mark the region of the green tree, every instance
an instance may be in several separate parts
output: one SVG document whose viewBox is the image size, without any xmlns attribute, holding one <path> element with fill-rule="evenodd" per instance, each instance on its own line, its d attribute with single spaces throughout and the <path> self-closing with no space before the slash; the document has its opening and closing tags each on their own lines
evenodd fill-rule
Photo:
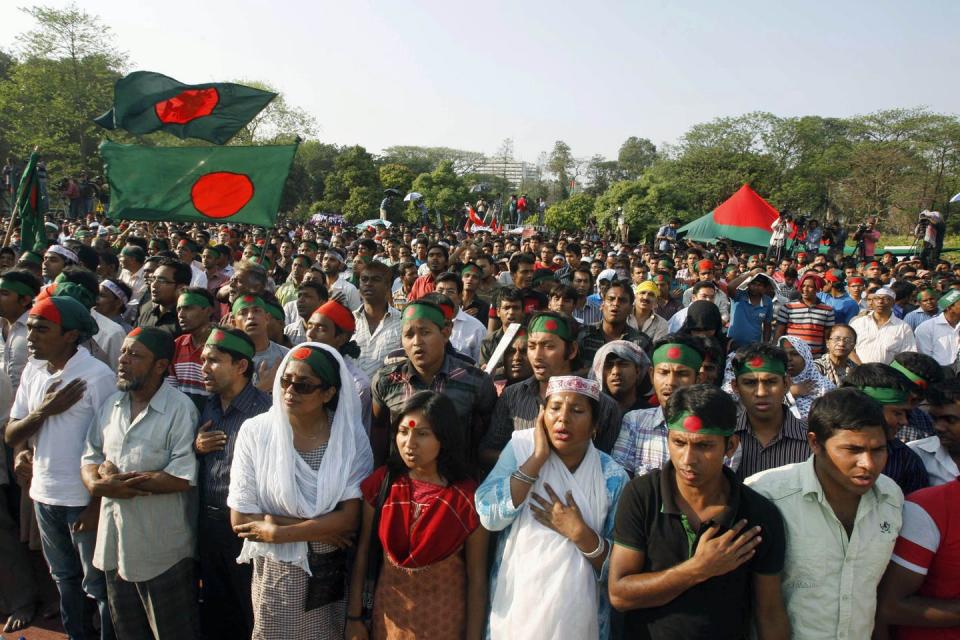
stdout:
<svg viewBox="0 0 960 640">
<path fill-rule="evenodd" d="M 379 175 L 372 156 L 362 147 L 358 145 L 343 149 L 334 161 L 334 171 L 328 174 L 324 181 L 324 197 L 320 206 L 321 210 L 332 213 L 341 213 L 353 223 L 371 217 L 378 212 L 380 189 Z M 355 195 L 353 191 L 364 187 Z"/>
<path fill-rule="evenodd" d="M 413 182 L 412 190 L 420 193 L 423 197 L 423 203 L 427 208 L 444 216 L 449 216 L 463 209 L 463 203 L 470 201 L 471 194 L 463 179 L 454 172 L 452 161 L 442 161 L 433 172 L 420 174 Z"/>
<path fill-rule="evenodd" d="M 569 195 L 569 175 L 575 164 L 571 149 L 564 141 L 556 141 L 548 159 L 546 167 L 557 179 L 559 187 L 558 193 L 559 199 L 566 199 Z"/>
<path fill-rule="evenodd" d="M 625 178 L 617 161 L 609 161 L 600 155 L 595 155 L 586 163 L 586 177 L 588 184 L 586 191 L 595 197 L 598 196 L 607 190 L 611 184 Z"/>
<path fill-rule="evenodd" d="M 657 147 L 648 139 L 631 136 L 620 147 L 617 161 L 626 178 L 636 179 L 657 159 Z"/>
<path fill-rule="evenodd" d="M 596 197 L 586 192 L 582 192 L 572 195 L 567 199 L 554 204 L 547 208 L 544 218 L 545 224 L 552 229 L 564 231 L 580 231 L 586 228 L 587 223 L 594 211 Z"/>
<path fill-rule="evenodd" d="M 259 81 L 238 80 L 237 83 L 263 90 L 278 93 L 276 97 L 242 129 L 230 140 L 229 144 L 241 145 L 290 143 L 296 139 L 305 139 L 316 134 L 316 120 L 304 110 L 289 104 L 281 93 L 267 83 Z"/>
<path fill-rule="evenodd" d="M 450 161 L 453 167 L 454 172 L 460 175 L 475 171 L 484 159 L 483 153 L 444 147 L 393 146 L 385 149 L 379 159 L 382 164 L 393 163 L 402 164 L 408 167 L 415 175 L 432 172 L 442 161 Z"/>
</svg>

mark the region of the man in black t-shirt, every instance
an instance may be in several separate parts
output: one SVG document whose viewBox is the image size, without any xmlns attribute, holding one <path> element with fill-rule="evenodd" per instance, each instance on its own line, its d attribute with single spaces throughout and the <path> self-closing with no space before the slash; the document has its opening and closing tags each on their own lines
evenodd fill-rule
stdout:
<svg viewBox="0 0 960 640">
<path fill-rule="evenodd" d="M 736 406 L 728 395 L 712 385 L 696 385 L 674 391 L 665 408 L 670 459 L 663 468 L 633 479 L 624 490 L 617 507 L 613 546 L 609 562 L 609 593 L 612 606 L 625 613 L 625 638 L 739 640 L 749 637 L 752 617 L 760 640 L 789 638 L 789 624 L 781 592 L 780 577 L 785 555 L 784 525 L 778 511 L 768 500 L 742 484 L 722 461 L 736 450 Z"/>
</svg>

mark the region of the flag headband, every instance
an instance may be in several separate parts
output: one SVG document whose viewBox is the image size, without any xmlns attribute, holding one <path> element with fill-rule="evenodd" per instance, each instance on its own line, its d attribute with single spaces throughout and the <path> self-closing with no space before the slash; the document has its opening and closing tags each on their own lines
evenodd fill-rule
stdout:
<svg viewBox="0 0 960 640">
<path fill-rule="evenodd" d="M 442 329 L 446 326 L 447 320 L 445 316 L 441 310 L 435 306 L 414 302 L 407 305 L 403 312 L 402 319 L 402 324 L 414 320 L 427 320 L 435 324 Z"/>
<path fill-rule="evenodd" d="M 209 300 L 205 297 L 199 294 L 191 292 L 184 292 L 179 297 L 177 303 L 177 308 L 188 306 L 195 306 L 203 308 L 208 308 L 212 306 Z"/>
<path fill-rule="evenodd" d="M 890 365 L 890 367 L 900 372 L 912 382 L 919 387 L 926 389 L 928 385 L 928 381 L 924 378 L 915 373 L 900 363 L 894 360 Z M 0 281 L 0 288 L 2 288 L 2 281 Z"/>
<path fill-rule="evenodd" d="M 0 277 L 0 289 L 4 289 L 22 296 L 34 297 L 37 294 L 26 284 L 12 279 Z"/>
<path fill-rule="evenodd" d="M 121 301 L 122 304 L 126 305 L 128 301 L 127 295 L 114 283 L 109 280 L 105 280 L 100 283 L 101 287 L 105 288 Z M 0 281 L 0 288 L 2 288 L 2 281 Z"/>
<path fill-rule="evenodd" d="M 133 339 L 141 343 L 154 355 L 156 359 L 173 359 L 174 344 L 172 335 L 165 330 L 152 327 L 137 327 L 127 334 L 127 338 Z"/>
<path fill-rule="evenodd" d="M 272 301 L 265 301 L 264 302 L 266 312 L 271 316 L 277 320 L 285 323 L 285 313 L 282 307 L 278 304 Z"/>
<path fill-rule="evenodd" d="M 738 363 L 736 371 L 737 376 L 750 373 L 758 373 L 765 372 L 774 374 L 784 376 L 786 372 L 786 368 L 782 361 L 778 359 L 757 354 Z"/>
<path fill-rule="evenodd" d="M 23 263 L 29 263 L 38 265 L 42 264 L 42 256 L 36 252 L 32 251 L 24 251 L 20 256 L 18 262 Z"/>
<path fill-rule="evenodd" d="M 292 359 L 304 362 L 310 366 L 311 370 L 322 380 L 331 386 L 339 387 L 341 382 L 339 372 L 335 371 L 334 367 L 326 353 L 321 349 L 307 346 L 295 348 L 291 355 Z"/>
<path fill-rule="evenodd" d="M 690 411 L 685 411 L 666 422 L 669 430 L 706 435 L 715 435 L 728 437 L 733 434 L 735 425 L 724 427 L 705 423 L 704 419 Z"/>
<path fill-rule="evenodd" d="M 909 397 L 909 392 L 887 387 L 881 387 L 865 386 L 859 388 L 866 394 L 882 405 L 888 405 L 907 404 Z"/>
<path fill-rule="evenodd" d="M 51 253 L 59 255 L 64 259 L 75 264 L 79 263 L 78 255 L 72 251 L 61 245 L 55 245 L 48 246 L 46 253 Z"/>
<path fill-rule="evenodd" d="M 231 313 L 237 313 L 242 310 L 247 308 L 258 307 L 268 312 L 267 306 L 263 299 L 258 296 L 248 295 L 244 295 L 235 300 L 231 308 Z"/>
<path fill-rule="evenodd" d="M 662 363 L 680 364 L 689 368 L 696 372 L 699 371 L 703 361 L 703 357 L 695 350 L 689 346 L 681 343 L 665 343 L 655 350 L 652 357 L 652 361 L 654 365 Z"/>
<path fill-rule="evenodd" d="M 220 329 L 216 329 L 210 333 L 205 345 L 229 351 L 235 352 L 252 360 L 255 354 L 253 347 L 242 339 Z"/>
<path fill-rule="evenodd" d="M 569 342 L 573 340 L 568 324 L 562 320 L 550 315 L 540 315 L 531 320 L 528 329 L 528 334 L 539 333 L 549 333 L 561 337 L 564 341 Z"/>
</svg>

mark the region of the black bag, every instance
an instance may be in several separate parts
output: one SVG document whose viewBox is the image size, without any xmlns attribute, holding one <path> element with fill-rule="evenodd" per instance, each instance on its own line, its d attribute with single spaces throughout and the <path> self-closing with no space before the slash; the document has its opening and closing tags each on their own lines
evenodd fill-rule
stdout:
<svg viewBox="0 0 960 640">
<path fill-rule="evenodd" d="M 341 600 L 346 596 L 347 563 L 347 555 L 344 550 L 339 549 L 328 553 L 308 553 L 308 562 L 312 575 L 308 577 L 307 590 L 304 607 L 304 611 L 310 611 Z"/>
</svg>

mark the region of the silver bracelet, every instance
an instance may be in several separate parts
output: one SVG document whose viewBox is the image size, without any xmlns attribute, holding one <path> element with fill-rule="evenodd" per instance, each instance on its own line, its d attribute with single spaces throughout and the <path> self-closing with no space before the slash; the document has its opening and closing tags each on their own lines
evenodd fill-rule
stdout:
<svg viewBox="0 0 960 640">
<path fill-rule="evenodd" d="M 599 539 L 599 543 L 597 548 L 593 551 L 589 553 L 582 553 L 588 559 L 595 559 L 602 555 L 606 547 L 606 542 L 602 535 L 597 534 Z"/>
<path fill-rule="evenodd" d="M 521 482 L 532 486 L 537 480 L 518 470 L 511 474 L 511 477 Z"/>
</svg>

